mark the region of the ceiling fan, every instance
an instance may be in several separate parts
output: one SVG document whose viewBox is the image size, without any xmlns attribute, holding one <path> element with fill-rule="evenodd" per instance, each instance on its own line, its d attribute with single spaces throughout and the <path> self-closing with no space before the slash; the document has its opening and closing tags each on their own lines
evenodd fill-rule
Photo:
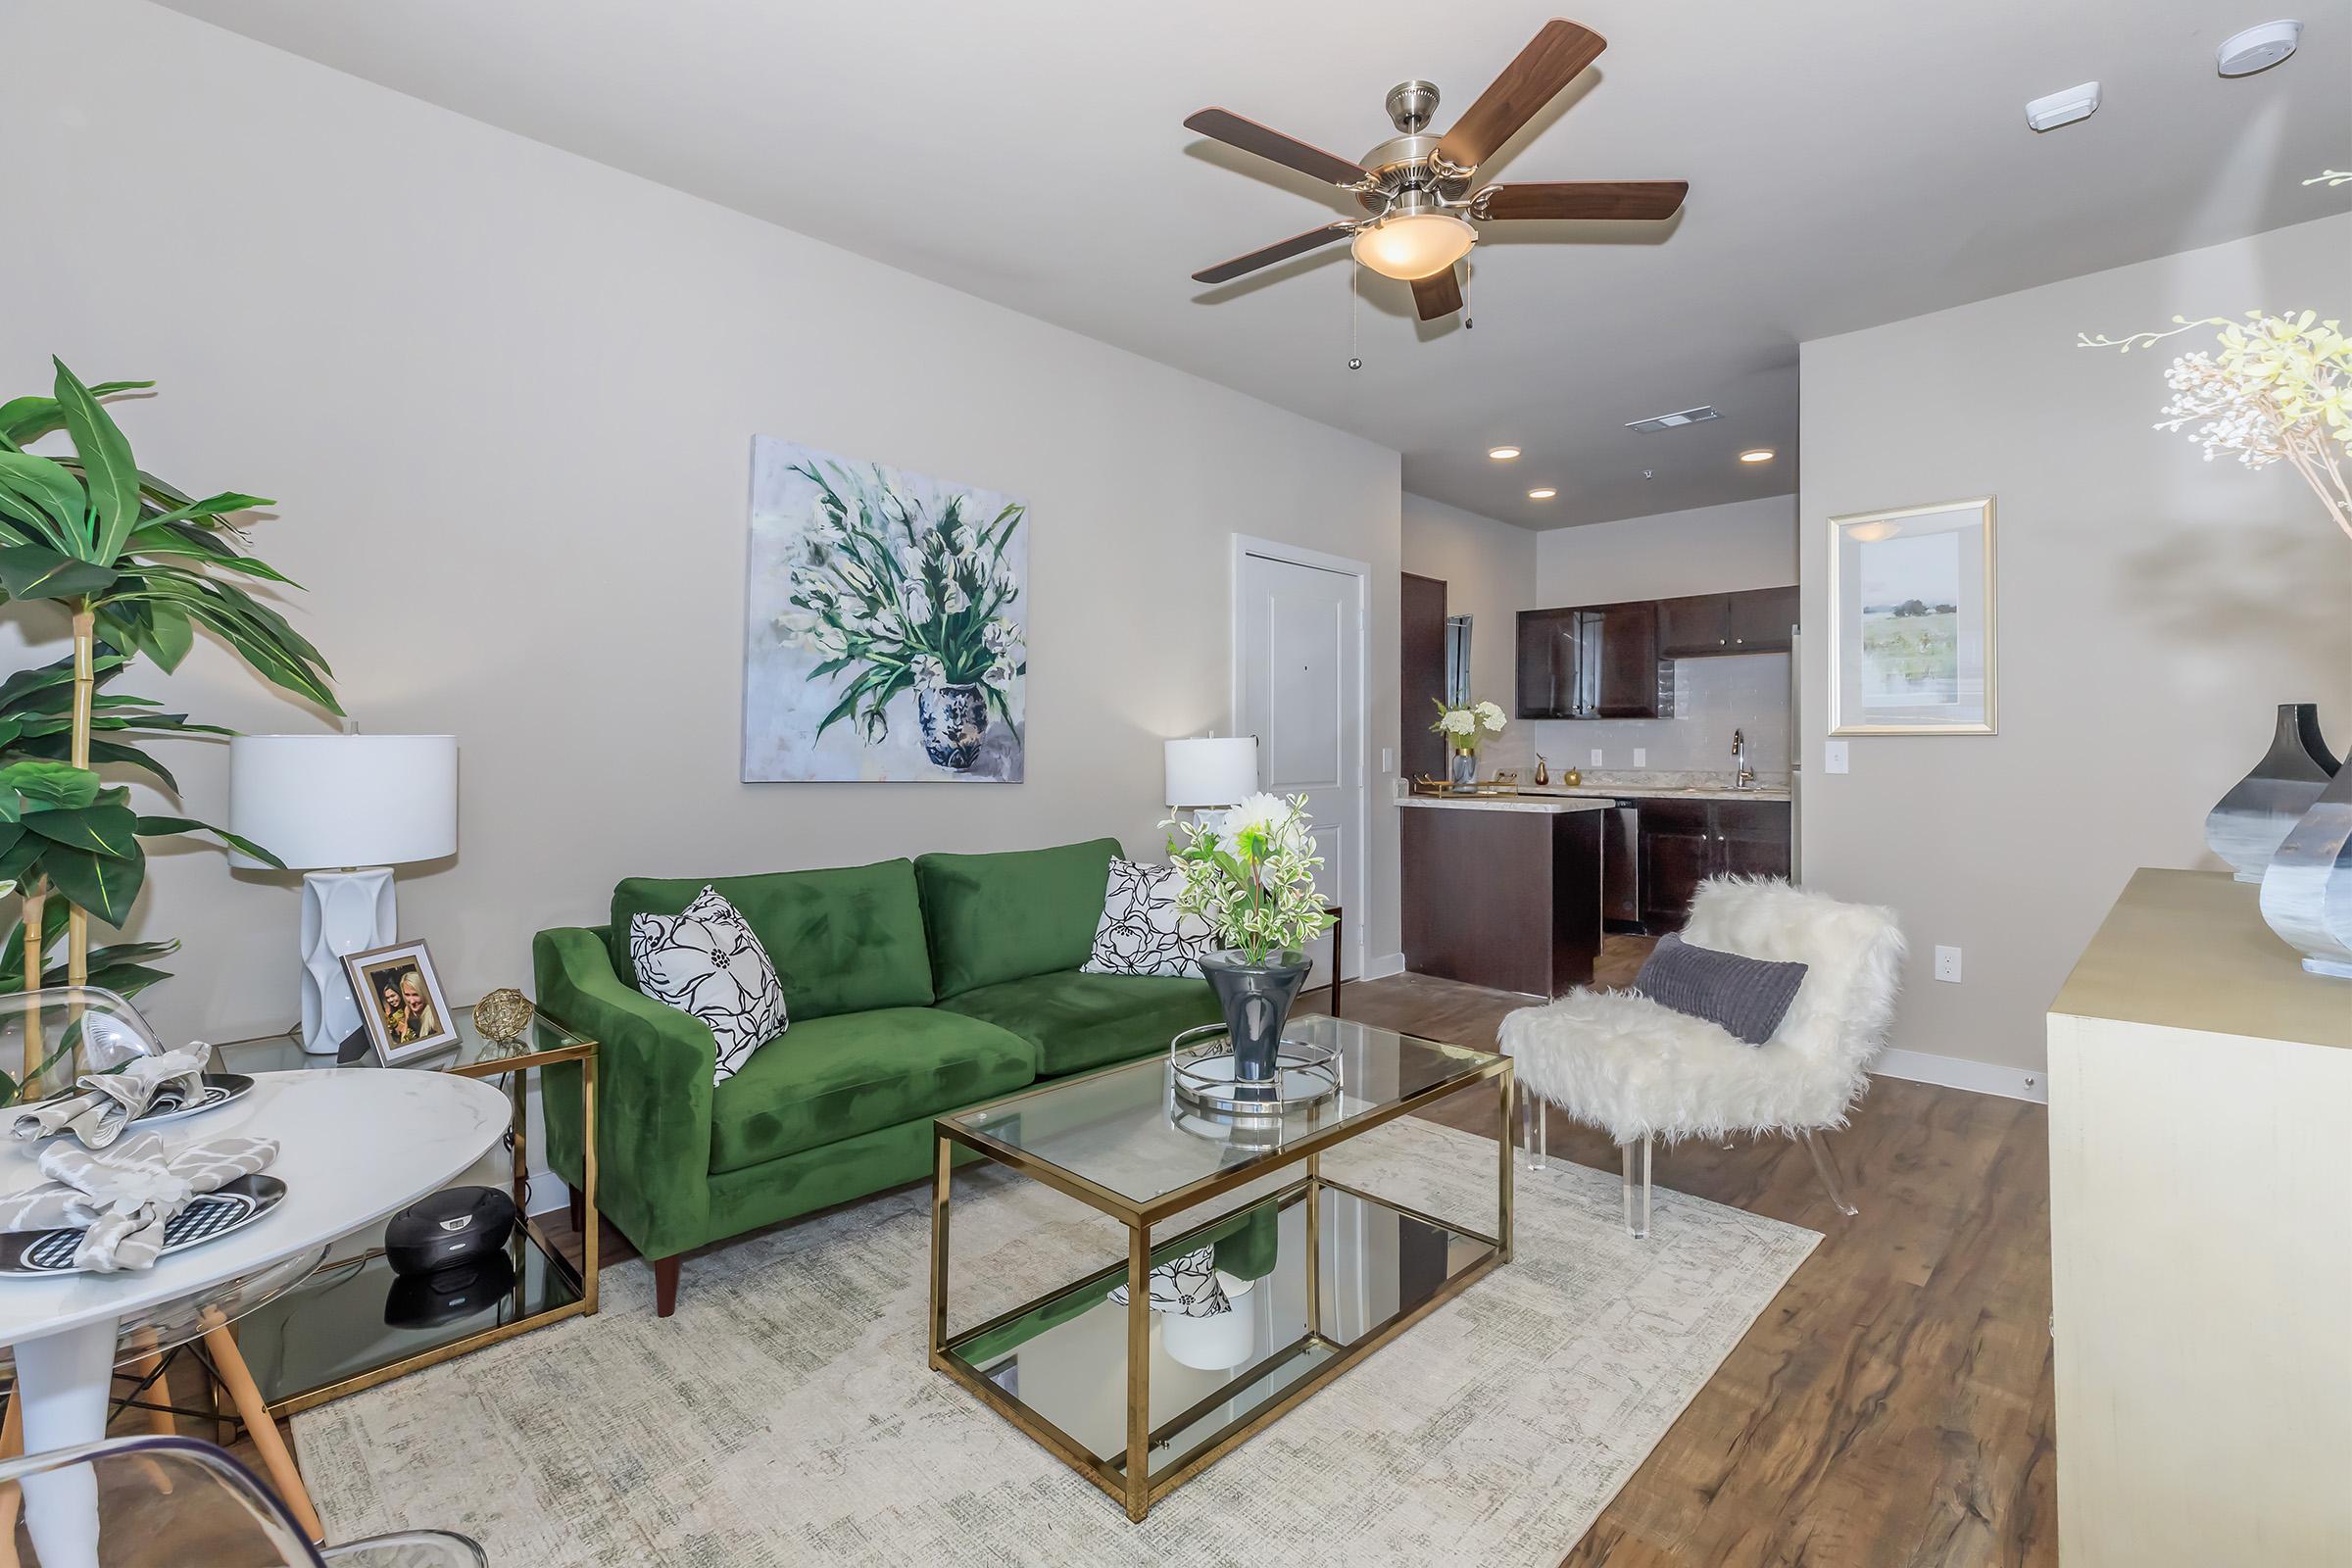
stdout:
<svg viewBox="0 0 2352 1568">
<path fill-rule="evenodd" d="M 1220 108 L 1205 108 L 1183 122 L 1187 128 L 1329 182 L 1353 195 L 1370 217 L 1336 221 L 1195 272 L 1194 281 L 1216 285 L 1350 236 L 1355 260 L 1379 273 L 1411 282 L 1420 318 L 1434 320 L 1463 308 L 1458 263 L 1476 243 L 1481 221 L 1523 220 L 1665 220 L 1679 209 L 1689 188 L 1686 181 L 1601 181 L 1491 184 L 1473 189 L 1475 171 L 1604 50 L 1605 39 L 1579 24 L 1550 20 L 1443 137 L 1428 130 L 1439 93 L 1427 80 L 1407 80 L 1390 89 L 1385 106 L 1398 133 L 1353 163 Z"/>
</svg>

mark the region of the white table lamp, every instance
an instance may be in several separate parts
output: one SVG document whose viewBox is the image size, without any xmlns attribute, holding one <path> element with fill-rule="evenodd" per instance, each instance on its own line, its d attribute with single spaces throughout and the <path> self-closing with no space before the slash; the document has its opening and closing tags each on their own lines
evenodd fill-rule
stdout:
<svg viewBox="0 0 2352 1568">
<path fill-rule="evenodd" d="M 341 963 L 343 956 L 391 944 L 398 936 L 392 866 L 453 855 L 457 848 L 457 748 L 455 736 L 321 735 L 238 736 L 231 740 L 229 829 L 279 856 L 289 869 L 305 870 L 301 920 L 301 1043 L 308 1053 L 333 1053 L 362 1021 Z M 246 869 L 266 868 L 266 862 L 232 853 L 232 863 Z"/>
<path fill-rule="evenodd" d="M 1171 739 L 1164 743 L 1164 802 L 1172 810 L 1230 807 L 1257 791 L 1257 744 L 1254 736 L 1245 736 Z"/>
</svg>

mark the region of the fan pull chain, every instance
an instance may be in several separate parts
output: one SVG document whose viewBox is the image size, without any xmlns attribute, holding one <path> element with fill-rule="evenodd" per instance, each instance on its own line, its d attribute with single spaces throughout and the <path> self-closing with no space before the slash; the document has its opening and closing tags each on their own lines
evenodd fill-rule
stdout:
<svg viewBox="0 0 2352 1568">
<path fill-rule="evenodd" d="M 1347 367 L 1351 372 L 1362 369 L 1362 362 L 1357 352 L 1356 319 L 1359 289 L 1358 269 L 1350 267 L 1348 270 L 1349 285 L 1348 323 L 1348 338 L 1349 356 Z"/>
</svg>

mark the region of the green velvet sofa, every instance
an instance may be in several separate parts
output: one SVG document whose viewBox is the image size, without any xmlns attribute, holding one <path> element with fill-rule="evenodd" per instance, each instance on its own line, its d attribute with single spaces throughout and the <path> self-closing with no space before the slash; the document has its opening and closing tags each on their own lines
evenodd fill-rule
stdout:
<svg viewBox="0 0 2352 1568">
<path fill-rule="evenodd" d="M 939 854 L 845 868 L 715 878 L 628 879 L 615 886 L 607 926 L 541 930 L 532 944 L 538 1001 L 554 1017 L 598 1040 L 598 1206 L 655 1266 L 659 1314 L 673 1311 L 681 1253 L 930 1174 L 932 1117 L 1038 1083 L 1164 1051 L 1174 1033 L 1219 1016 L 1209 987 L 1200 979 L 1084 975 L 1117 841 L 1105 839 L 1049 849 L 987 855 Z M 786 995 L 789 1026 L 723 1084 L 712 1085 L 715 1043 L 706 1025 L 637 991 L 626 946 L 632 914 L 678 912 L 707 884 L 735 904 L 771 957 Z M 583 1180 L 579 1070 L 574 1063 L 545 1073 L 546 1145 L 551 1167 L 577 1192 Z"/>
</svg>

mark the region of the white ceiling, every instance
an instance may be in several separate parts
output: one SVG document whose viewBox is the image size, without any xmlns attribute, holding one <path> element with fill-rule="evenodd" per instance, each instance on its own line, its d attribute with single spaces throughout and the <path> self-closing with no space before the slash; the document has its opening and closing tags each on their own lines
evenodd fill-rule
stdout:
<svg viewBox="0 0 2352 1568">
<path fill-rule="evenodd" d="M 1365 273 L 1352 323 L 1344 245 L 1213 290 L 1190 282 L 1191 271 L 1354 210 L 1327 186 L 1192 136 L 1182 117 L 1215 103 L 1352 158 L 1390 134 L 1383 94 L 1410 74 L 1437 82 L 1447 126 L 1549 14 L 1494 0 L 1108 4 L 1099 0 L 165 0 L 178 10 L 481 120 L 775 221 L 1261 397 L 1402 451 L 1406 488 L 1532 528 L 1591 522 L 1794 490 L 1797 342 L 2346 210 L 2352 188 L 2302 187 L 2305 176 L 2352 163 L 2352 0 L 1581 0 L 1566 13 L 1610 39 L 1602 59 L 1482 172 L 1522 179 L 1687 177 L 1688 209 L 1670 225 L 1495 224 L 1471 258 L 1469 329 L 1415 321 L 1406 286 Z M 2212 66 L 2217 43 L 2285 4 L 2307 24 L 2301 53 L 2268 74 L 2228 81 Z M 2089 122 L 2037 136 L 2023 125 L 2023 101 L 2095 77 L 2106 104 Z M 1723 410 L 1721 421 L 1644 437 L 1624 422 L 1704 402 Z M 1779 448 L 1780 462 L 1744 468 L 1733 455 L 1753 444 Z M 1528 454 L 1506 467 L 1482 455 L 1506 440 Z M 1548 505 L 1523 499 L 1540 482 L 1560 487 Z"/>
</svg>

